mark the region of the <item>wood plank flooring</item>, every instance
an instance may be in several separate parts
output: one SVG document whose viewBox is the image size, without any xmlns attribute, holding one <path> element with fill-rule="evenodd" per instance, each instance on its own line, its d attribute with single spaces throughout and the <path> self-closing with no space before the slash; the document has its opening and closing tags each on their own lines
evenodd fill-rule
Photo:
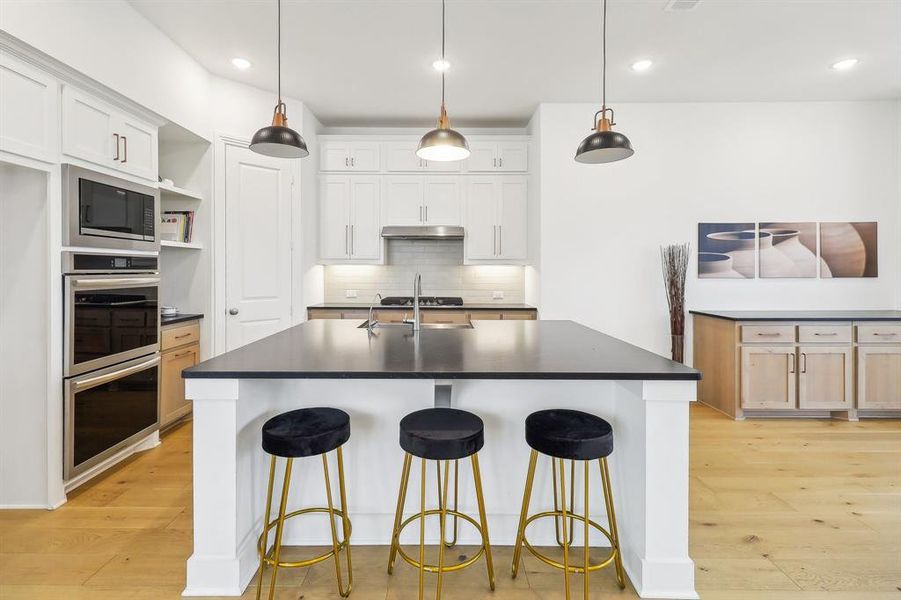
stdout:
<svg viewBox="0 0 901 600">
<path fill-rule="evenodd" d="M 691 554 L 697 565 L 697 588 L 703 600 L 901 600 L 901 421 L 765 420 L 735 422 L 703 406 L 693 406 L 691 424 Z M 0 600 L 176 600 L 184 587 L 184 564 L 191 551 L 191 426 L 187 423 L 166 435 L 160 447 L 133 458 L 71 495 L 68 503 L 57 511 L 0 511 Z M 490 593 L 482 565 L 445 577 L 445 599 L 562 600 L 562 575 L 528 556 L 518 579 L 509 578 L 510 548 L 496 547 L 497 592 Z M 354 547 L 355 589 L 351 597 L 360 600 L 406 600 L 416 598 L 417 574 L 401 562 L 389 578 L 385 572 L 385 547 Z M 280 600 L 335 599 L 333 563 L 324 563 L 280 576 L 276 597 Z M 635 590 L 618 591 L 610 569 L 592 575 L 592 598 L 636 599 Z M 581 577 L 572 577 L 573 597 L 581 598 Z M 459 547 L 450 555 L 457 559 L 472 550 Z M 434 578 L 426 580 L 432 598 Z M 244 598 L 256 597 L 253 585 Z"/>
</svg>

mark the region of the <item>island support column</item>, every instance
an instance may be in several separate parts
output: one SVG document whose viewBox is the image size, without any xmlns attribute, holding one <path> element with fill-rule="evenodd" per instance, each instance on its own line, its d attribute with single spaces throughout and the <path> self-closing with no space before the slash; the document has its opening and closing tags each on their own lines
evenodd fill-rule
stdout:
<svg viewBox="0 0 901 600">
<path fill-rule="evenodd" d="M 617 515 L 621 530 L 629 534 L 621 534 L 624 566 L 632 583 L 642 598 L 699 599 L 694 584 L 694 564 L 688 553 L 689 503 L 689 406 L 696 398 L 697 384 L 692 381 L 618 381 L 616 393 L 615 459 L 618 463 L 619 481 Z"/>
</svg>

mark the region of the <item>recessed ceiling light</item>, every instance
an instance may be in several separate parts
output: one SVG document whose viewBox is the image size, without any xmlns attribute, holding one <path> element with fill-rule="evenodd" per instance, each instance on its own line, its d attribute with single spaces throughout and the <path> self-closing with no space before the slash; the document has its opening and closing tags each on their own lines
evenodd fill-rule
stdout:
<svg viewBox="0 0 901 600">
<path fill-rule="evenodd" d="M 240 70 L 245 70 L 249 69 L 252 65 L 250 61 L 244 58 L 236 57 L 231 59 L 231 62 L 234 67 Z"/>
<path fill-rule="evenodd" d="M 832 64 L 832 69 L 842 71 L 851 69 L 859 63 L 859 60 L 855 58 L 847 58 L 849 59 L 844 59 Z"/>
<path fill-rule="evenodd" d="M 450 62 L 444 59 L 438 59 L 432 63 L 433 68 L 439 71 L 445 71 L 449 69 L 451 65 Z"/>
<path fill-rule="evenodd" d="M 640 72 L 648 70 L 653 64 L 653 61 L 646 59 L 641 60 L 634 62 L 631 66 L 632 71 Z"/>
</svg>

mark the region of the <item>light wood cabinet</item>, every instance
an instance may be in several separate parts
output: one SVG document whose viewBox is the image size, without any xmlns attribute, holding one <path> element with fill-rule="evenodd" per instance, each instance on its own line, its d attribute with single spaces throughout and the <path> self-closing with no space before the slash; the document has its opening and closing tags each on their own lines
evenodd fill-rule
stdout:
<svg viewBox="0 0 901 600">
<path fill-rule="evenodd" d="M 853 404 L 853 371 L 852 350 L 850 346 L 829 347 L 815 346 L 800 346 L 798 357 L 798 407 L 802 409 L 848 410 Z"/>
<path fill-rule="evenodd" d="M 0 55 L 0 150 L 47 162 L 57 162 L 59 157 L 58 136 L 58 82 L 50 76 L 19 61 L 4 53 Z"/>
<path fill-rule="evenodd" d="M 444 311 L 436 310 L 421 311 L 421 323 L 428 323 L 455 324 L 465 324 L 470 321 L 469 314 L 463 310 L 448 310 Z"/>
<path fill-rule="evenodd" d="M 537 320 L 537 310 L 533 309 L 524 310 L 460 309 L 453 309 L 443 310 L 430 308 L 421 310 L 421 318 L 423 323 L 465 323 L 470 321 L 487 320 Z M 364 308 L 355 309 L 341 308 L 308 308 L 308 319 L 368 319 L 368 309 Z M 399 322 L 412 318 L 413 311 L 412 307 L 396 308 L 388 308 L 383 307 L 374 309 L 374 314 L 377 320 L 383 323 Z"/>
<path fill-rule="evenodd" d="M 741 382 L 741 400 L 743 408 L 777 410 L 792 409 L 796 407 L 796 383 L 797 377 L 796 358 L 794 347 L 745 346 L 741 350 L 742 369 Z"/>
<path fill-rule="evenodd" d="M 185 386 L 181 371 L 197 364 L 200 359 L 200 340 L 199 325 L 197 321 L 164 326 L 161 330 L 160 413 L 160 428 L 166 428 L 191 413 L 192 405 L 185 397 Z"/>
<path fill-rule="evenodd" d="M 857 347 L 857 399 L 858 407 L 862 409 L 901 410 L 901 345 L 873 345 Z"/>
</svg>

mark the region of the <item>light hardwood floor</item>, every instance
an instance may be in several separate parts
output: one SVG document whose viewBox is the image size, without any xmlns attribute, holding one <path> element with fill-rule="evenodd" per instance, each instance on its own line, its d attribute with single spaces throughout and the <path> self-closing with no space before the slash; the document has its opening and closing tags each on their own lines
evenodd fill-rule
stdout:
<svg viewBox="0 0 901 600">
<path fill-rule="evenodd" d="M 735 422 L 703 406 L 692 407 L 691 442 L 691 554 L 697 564 L 697 588 L 703 600 L 898 600 L 901 596 L 901 421 L 850 422 L 810 420 Z M 5 600 L 176 600 L 183 588 L 185 561 L 191 551 L 191 429 L 188 423 L 165 436 L 163 446 L 132 459 L 70 496 L 70 502 L 57 511 L 0 511 L 0 599 Z M 509 579 L 510 548 L 494 548 L 498 585 L 493 595 L 487 588 L 482 565 L 446 577 L 445 598 L 555 600 L 563 598 L 561 575 L 529 556 L 518 580 Z M 391 578 L 384 573 L 385 547 L 354 547 L 355 589 L 351 597 L 360 600 L 404 600 L 416 598 L 416 572 L 400 562 Z M 333 563 L 280 575 L 277 599 L 335 599 Z M 635 599 L 634 590 L 618 591 L 609 569 L 592 575 L 592 598 Z M 573 597 L 581 598 L 581 578 L 573 577 Z M 450 556 L 465 555 L 469 549 L 459 547 Z M 244 596 L 254 598 L 254 586 Z"/>
</svg>

